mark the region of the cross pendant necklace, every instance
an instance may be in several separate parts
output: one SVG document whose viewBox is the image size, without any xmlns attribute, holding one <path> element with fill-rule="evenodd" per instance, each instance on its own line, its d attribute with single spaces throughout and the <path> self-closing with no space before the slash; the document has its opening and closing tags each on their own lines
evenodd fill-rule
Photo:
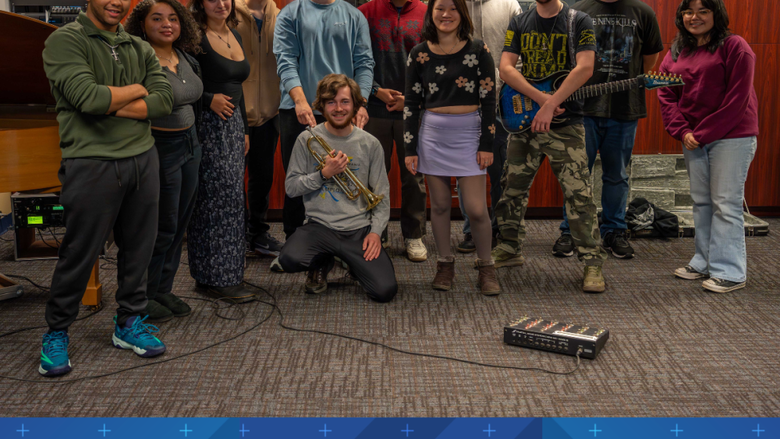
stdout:
<svg viewBox="0 0 780 439">
<path fill-rule="evenodd" d="M 109 47 L 111 51 L 111 55 L 115 61 L 119 64 L 121 64 L 121 62 L 118 57 L 118 55 L 115 49 L 120 46 L 118 45 L 111 45 L 101 37 L 99 37 L 99 38 L 105 45 Z"/>
</svg>

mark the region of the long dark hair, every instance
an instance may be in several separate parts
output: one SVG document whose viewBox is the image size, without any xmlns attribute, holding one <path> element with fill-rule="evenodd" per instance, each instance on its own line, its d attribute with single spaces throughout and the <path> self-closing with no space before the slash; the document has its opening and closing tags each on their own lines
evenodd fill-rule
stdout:
<svg viewBox="0 0 780 439">
<path fill-rule="evenodd" d="M 460 21 L 457 33 L 459 40 L 470 40 L 474 27 L 466 5 L 465 0 L 453 0 L 457 11 L 460 16 Z M 438 44 L 438 31 L 433 21 L 432 14 L 438 0 L 432 0 L 429 4 L 424 19 L 424 24 L 422 34 L 422 39 Z"/>
<path fill-rule="evenodd" d="M 181 51 L 195 54 L 200 53 L 201 32 L 199 26 L 196 22 L 191 14 L 182 4 L 175 0 L 143 0 L 133 9 L 124 26 L 127 33 L 146 39 L 144 31 L 144 23 L 153 6 L 159 3 L 163 3 L 170 6 L 178 16 L 180 24 L 180 37 L 172 45 Z"/>
<path fill-rule="evenodd" d="M 730 20 L 723 0 L 701 0 L 702 7 L 706 8 L 712 11 L 713 15 L 714 25 L 709 34 L 709 40 L 705 47 L 710 53 L 714 53 L 717 49 L 723 45 L 725 39 L 731 35 L 729 27 Z M 688 49 L 689 54 L 698 47 L 697 39 L 685 28 L 684 24 L 682 11 L 689 9 L 690 3 L 694 0 L 682 0 L 677 10 L 675 18 L 675 22 L 678 32 L 673 41 L 671 50 L 673 59 L 675 62 L 684 49 Z"/>
<path fill-rule="evenodd" d="M 207 16 L 203 4 L 203 0 L 189 0 L 188 6 L 196 22 L 199 24 L 201 31 L 205 33 L 207 26 Z M 238 25 L 239 22 L 237 17 L 235 0 L 231 0 L 231 11 L 228 16 L 226 22 L 229 27 L 235 29 Z"/>
</svg>

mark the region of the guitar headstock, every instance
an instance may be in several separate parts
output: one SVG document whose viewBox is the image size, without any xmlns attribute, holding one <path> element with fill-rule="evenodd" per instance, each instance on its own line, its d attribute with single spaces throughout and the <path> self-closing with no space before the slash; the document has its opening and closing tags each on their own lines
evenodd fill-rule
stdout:
<svg viewBox="0 0 780 439">
<path fill-rule="evenodd" d="M 664 73 L 665 74 L 651 71 L 644 75 L 643 74 L 644 86 L 648 90 L 665 87 L 682 86 L 684 83 L 681 76 L 672 74 Z"/>
</svg>

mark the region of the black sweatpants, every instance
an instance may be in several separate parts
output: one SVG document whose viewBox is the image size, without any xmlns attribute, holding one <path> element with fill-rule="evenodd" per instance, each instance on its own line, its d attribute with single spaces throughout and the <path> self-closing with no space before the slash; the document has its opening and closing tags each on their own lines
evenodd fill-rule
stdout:
<svg viewBox="0 0 780 439">
<path fill-rule="evenodd" d="M 66 232 L 59 250 L 59 259 L 54 272 L 49 299 L 46 309 L 46 320 L 51 330 L 66 330 L 77 317 L 79 306 L 93 267 L 112 229 L 118 249 L 117 268 L 118 289 L 116 293 L 118 323 L 123 325 L 130 316 L 140 315 L 146 306 L 147 271 L 155 244 L 158 222 L 158 208 L 160 184 L 158 152 L 154 148 L 135 157 L 117 160 L 63 159 L 58 175 L 62 185 L 60 201 L 64 208 Z"/>
<path fill-rule="evenodd" d="M 263 236 L 270 228 L 266 221 L 270 198 L 269 194 L 272 187 L 274 175 L 274 164 L 275 154 L 279 137 L 279 115 L 259 126 L 249 127 L 250 149 L 246 159 L 248 178 L 248 206 L 247 239 L 250 243 L 257 236 Z"/>
<path fill-rule="evenodd" d="M 284 170 L 286 174 L 289 165 L 291 156 L 297 139 L 300 134 L 305 131 L 306 126 L 299 123 L 294 109 L 279 109 L 280 131 L 280 143 Z M 285 194 L 283 210 L 283 229 L 287 239 L 297 230 L 297 228 L 302 225 L 305 219 L 305 209 L 302 197 L 297 197 L 291 198 Z M 315 115 L 317 124 L 325 122 L 324 116 L 319 115 Z"/>
<path fill-rule="evenodd" d="M 343 232 L 336 231 L 316 222 L 310 222 L 297 228 L 296 232 L 288 238 L 279 256 L 279 261 L 285 272 L 296 272 L 307 271 L 318 268 L 328 263 L 336 256 L 343 260 L 349 267 L 371 299 L 380 302 L 390 302 L 395 296 L 398 288 L 393 265 L 386 251 L 382 248 L 378 258 L 370 262 L 364 259 L 363 241 L 370 231 L 370 226 L 356 230 Z"/>
<path fill-rule="evenodd" d="M 174 278 L 180 264 L 183 238 L 194 209 L 198 186 L 198 180 L 202 151 L 197 136 L 197 131 L 194 126 L 186 130 L 176 132 L 152 130 L 160 163 L 159 175 L 160 182 L 158 228 L 156 242 L 148 271 L 147 290 L 147 299 L 153 300 L 172 291 Z"/>
</svg>

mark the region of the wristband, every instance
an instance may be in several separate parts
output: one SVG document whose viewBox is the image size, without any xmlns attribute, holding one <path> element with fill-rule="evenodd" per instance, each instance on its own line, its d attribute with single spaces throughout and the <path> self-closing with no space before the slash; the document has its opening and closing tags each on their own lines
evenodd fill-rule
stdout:
<svg viewBox="0 0 780 439">
<path fill-rule="evenodd" d="M 323 175 L 322 170 L 319 170 L 319 174 L 322 180 L 324 181 L 328 180 L 324 177 L 324 173 Z"/>
</svg>

